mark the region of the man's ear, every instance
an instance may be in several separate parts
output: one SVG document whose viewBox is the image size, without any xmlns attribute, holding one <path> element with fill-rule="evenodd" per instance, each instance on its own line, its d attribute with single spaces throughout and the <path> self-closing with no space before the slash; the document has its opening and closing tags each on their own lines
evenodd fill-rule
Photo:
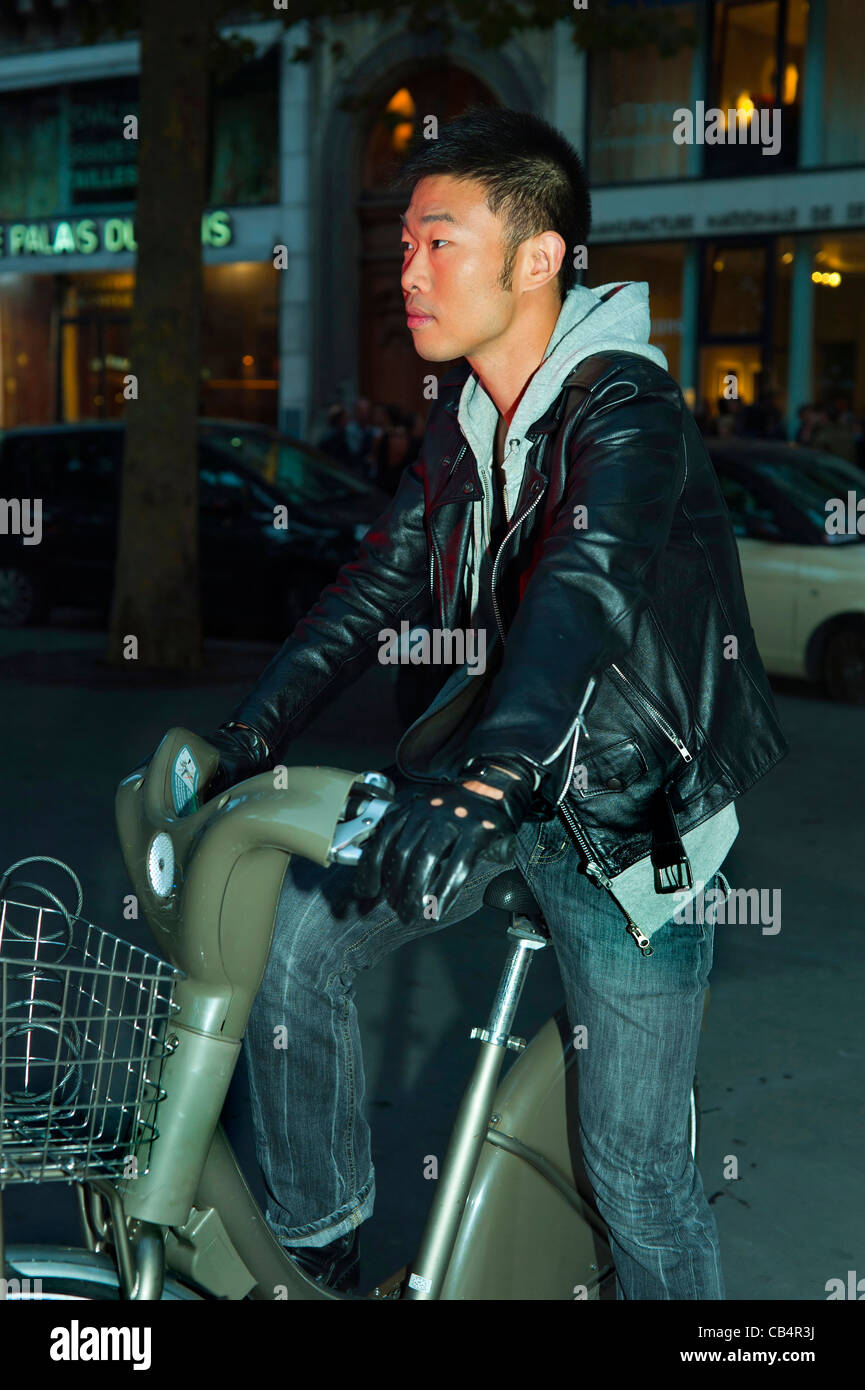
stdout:
<svg viewBox="0 0 865 1390">
<path fill-rule="evenodd" d="M 522 289 L 539 289 L 557 277 L 567 250 L 563 238 L 551 229 L 528 239 L 520 248 Z"/>
</svg>

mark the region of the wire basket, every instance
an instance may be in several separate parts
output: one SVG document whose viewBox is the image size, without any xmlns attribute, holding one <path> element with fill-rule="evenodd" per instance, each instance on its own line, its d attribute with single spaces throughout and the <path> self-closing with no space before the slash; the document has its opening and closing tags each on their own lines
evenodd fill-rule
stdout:
<svg viewBox="0 0 865 1390">
<path fill-rule="evenodd" d="M 76 875 L 61 861 L 42 856 L 16 862 L 0 878 L 0 1191 L 6 1182 L 140 1176 L 146 1171 L 155 1138 L 163 1061 L 167 1053 L 166 1026 L 178 1007 L 173 1000 L 174 982 L 183 975 L 163 960 L 101 930 L 80 916 L 82 893 Z M 54 908 L 4 897 L 12 872 L 35 859 L 55 863 L 71 875 L 78 888 L 78 907 L 71 913 L 54 893 L 38 884 L 20 883 L 15 889 L 30 888 L 54 901 Z"/>
</svg>

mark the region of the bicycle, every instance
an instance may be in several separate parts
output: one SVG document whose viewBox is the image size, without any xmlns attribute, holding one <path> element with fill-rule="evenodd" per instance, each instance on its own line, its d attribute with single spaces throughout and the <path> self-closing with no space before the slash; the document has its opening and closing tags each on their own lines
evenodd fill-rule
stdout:
<svg viewBox="0 0 865 1390">
<path fill-rule="evenodd" d="M 458 1111 L 422 1238 L 415 1259 L 366 1294 L 338 1292 L 312 1280 L 272 1236 L 220 1124 L 220 1115 L 270 947 L 282 880 L 294 853 L 320 864 L 355 863 L 394 792 L 386 776 L 317 766 L 288 768 L 285 789 L 266 772 L 200 802 L 219 755 L 206 741 L 182 727 L 167 732 L 145 772 L 125 777 L 116 794 L 116 819 L 127 872 L 162 957 L 129 945 L 81 919 L 81 886 L 74 912 L 40 885 L 27 885 L 53 900 L 53 906 L 21 903 L 3 896 L 14 864 L 0 881 L 0 1191 L 12 1183 L 60 1180 L 75 1184 L 84 1248 L 16 1245 L 4 1253 L 0 1204 L 0 1262 L 9 1298 L 39 1279 L 42 1297 L 127 1300 L 486 1299 L 597 1299 L 610 1295 L 614 1269 L 609 1243 L 579 1154 L 577 1073 L 570 1026 L 563 1007 L 527 1043 L 510 1031 L 531 961 L 550 941 L 538 904 L 518 870 L 505 870 L 487 886 L 483 903 L 508 913 L 508 951 L 487 1023 L 470 1031 L 480 1051 Z M 686 1139 L 696 1157 L 699 1095 L 694 1078 Z M 520 1054 L 507 1075 L 499 1080 L 506 1049 Z"/>
</svg>

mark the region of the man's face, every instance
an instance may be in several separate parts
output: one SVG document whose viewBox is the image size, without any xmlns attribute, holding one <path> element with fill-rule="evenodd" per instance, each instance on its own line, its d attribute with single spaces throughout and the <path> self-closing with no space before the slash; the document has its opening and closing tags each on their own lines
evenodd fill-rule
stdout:
<svg viewBox="0 0 865 1390">
<path fill-rule="evenodd" d="M 500 287 L 504 256 L 502 224 L 486 205 L 482 186 L 476 180 L 461 181 L 449 176 L 433 176 L 418 181 L 403 220 L 402 240 L 403 264 L 401 280 L 410 330 L 418 356 L 433 362 L 478 356 L 512 325 L 520 296 Z"/>
</svg>

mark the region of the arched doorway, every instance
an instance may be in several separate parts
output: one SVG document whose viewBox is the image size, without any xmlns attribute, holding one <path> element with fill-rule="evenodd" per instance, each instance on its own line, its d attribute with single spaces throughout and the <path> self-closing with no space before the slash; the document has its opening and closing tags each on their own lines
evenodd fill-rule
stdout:
<svg viewBox="0 0 865 1390">
<path fill-rule="evenodd" d="M 435 112 L 440 123 L 453 118 L 473 104 L 498 105 L 496 97 L 480 79 L 459 66 L 442 63 L 432 67 L 428 63 L 402 76 L 369 120 L 363 158 L 363 171 L 357 207 L 360 237 L 358 354 L 360 391 L 374 404 L 396 405 L 409 415 L 419 413 L 424 419 L 431 403 L 423 395 L 423 377 L 433 372 L 440 380 L 452 364 L 426 362 L 415 353 L 406 323 L 400 276 L 401 266 L 399 216 L 408 201 L 404 191 L 395 195 L 387 188 L 419 123 L 427 112 Z"/>
</svg>

